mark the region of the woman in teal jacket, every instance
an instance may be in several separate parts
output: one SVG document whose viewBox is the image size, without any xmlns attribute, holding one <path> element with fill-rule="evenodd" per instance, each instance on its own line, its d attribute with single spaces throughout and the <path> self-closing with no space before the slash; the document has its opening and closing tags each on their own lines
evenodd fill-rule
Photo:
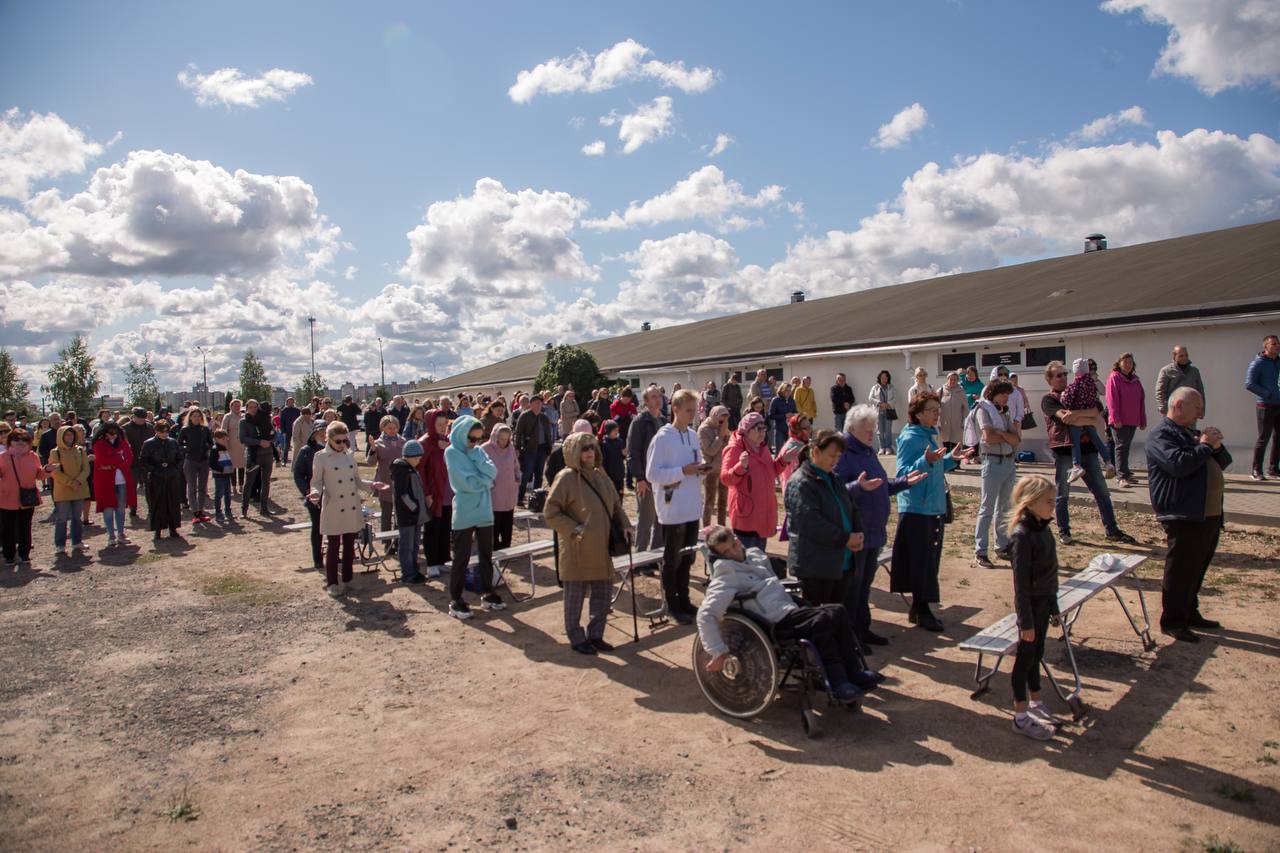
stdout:
<svg viewBox="0 0 1280 853">
<path fill-rule="evenodd" d="M 477 576 L 481 592 L 481 608 L 485 610 L 502 610 L 507 606 L 492 589 L 494 521 L 490 493 L 498 474 L 496 466 L 479 446 L 484 440 L 483 425 L 472 416 L 462 416 L 455 421 L 450 432 L 450 445 L 444 453 L 449 483 L 454 492 L 452 524 L 453 561 L 450 578 L 450 615 L 461 620 L 471 619 L 472 613 L 463 596 L 467 570 L 474 538 L 479 558 Z"/>
<path fill-rule="evenodd" d="M 958 446 L 950 453 L 937 442 L 937 425 L 941 411 L 940 399 L 935 392 L 918 394 L 908 407 L 909 424 L 900 434 L 897 441 L 897 476 L 905 476 L 917 471 L 925 472 L 929 475 L 897 495 L 899 519 L 892 551 L 891 572 L 891 592 L 912 593 L 909 621 L 929 631 L 941 631 L 944 627 L 928 606 L 941 600 L 938 581 L 947 506 L 945 472 L 957 468 L 961 459 L 972 455 L 973 451 Z"/>
</svg>

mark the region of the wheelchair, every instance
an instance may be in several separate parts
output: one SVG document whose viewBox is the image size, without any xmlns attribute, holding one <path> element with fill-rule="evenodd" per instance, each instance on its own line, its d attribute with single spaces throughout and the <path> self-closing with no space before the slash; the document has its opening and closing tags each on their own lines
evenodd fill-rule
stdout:
<svg viewBox="0 0 1280 853">
<path fill-rule="evenodd" d="M 778 635 L 774 625 L 763 618 L 746 610 L 741 597 L 732 604 L 721 624 L 721 636 L 730 650 L 721 672 L 707 672 L 706 665 L 712 658 L 696 635 L 693 644 L 693 668 L 698 685 L 707 699 L 719 712 L 731 717 L 745 719 L 760 715 L 783 692 L 798 692 L 802 728 L 809 738 L 821 736 L 821 722 L 814 705 L 814 693 L 825 693 L 828 705 L 842 706 L 855 713 L 861 711 L 861 701 L 845 704 L 836 699 L 817 648 L 807 639 Z M 798 596 L 799 581 L 788 580 L 783 582 L 797 603 L 804 603 Z"/>
</svg>

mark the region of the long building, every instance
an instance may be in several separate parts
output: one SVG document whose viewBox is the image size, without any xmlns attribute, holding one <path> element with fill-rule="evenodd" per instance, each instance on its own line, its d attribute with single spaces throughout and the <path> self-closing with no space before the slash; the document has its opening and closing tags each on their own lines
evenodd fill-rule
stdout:
<svg viewBox="0 0 1280 853">
<path fill-rule="evenodd" d="M 1093 357 L 1104 375 L 1122 352 L 1133 353 L 1146 390 L 1148 424 L 1159 421 L 1154 395 L 1156 376 L 1177 343 L 1187 347 L 1206 384 L 1207 421 L 1222 428 L 1235 455 L 1235 470 L 1247 469 L 1256 433 L 1253 396 L 1244 389 L 1244 373 L 1266 334 L 1280 333 L 1280 219 L 1217 231 L 808 300 L 716 318 L 580 343 L 594 357 L 606 377 L 639 386 L 651 383 L 700 389 L 710 379 L 721 385 L 732 372 L 749 379 L 761 368 L 775 377 L 811 376 L 819 401 L 819 425 L 833 422 L 826 394 L 837 372 L 844 372 L 860 400 L 866 397 L 880 369 L 891 370 L 895 386 L 904 394 L 916 366 L 926 367 L 932 385 L 940 385 L 948 371 L 976 365 L 985 380 L 992 366 L 1004 364 L 1017 373 L 1035 408 L 1047 387 L 1042 372 L 1048 361 Z M 414 388 L 419 394 L 530 389 L 545 356 L 535 351 Z M 1046 459 L 1043 417 L 1039 426 L 1027 433 L 1025 446 Z M 1143 432 L 1137 434 L 1134 451 L 1135 468 L 1143 462 Z"/>
</svg>

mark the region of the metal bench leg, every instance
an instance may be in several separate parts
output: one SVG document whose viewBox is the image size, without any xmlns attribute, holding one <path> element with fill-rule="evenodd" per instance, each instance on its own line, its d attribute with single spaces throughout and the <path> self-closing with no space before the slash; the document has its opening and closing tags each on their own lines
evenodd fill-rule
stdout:
<svg viewBox="0 0 1280 853">
<path fill-rule="evenodd" d="M 1157 647 L 1150 634 L 1150 622 L 1143 592 L 1140 581 L 1135 572 L 1130 572 L 1129 576 L 1133 579 L 1138 593 L 1143 622 L 1141 626 L 1137 623 L 1117 588 L 1113 585 L 1111 589 L 1135 633 L 1142 641 L 1144 651 L 1150 651 Z"/>
<path fill-rule="evenodd" d="M 1074 690 L 1070 693 L 1064 692 L 1046 662 L 1042 659 L 1041 666 L 1058 695 L 1072 710 L 1073 720 L 1080 720 L 1088 711 L 1081 698 L 1082 687 L 1077 663 L 1074 656 L 1072 640 L 1070 634 L 1072 621 L 1058 617 L 1062 630 L 1062 636 L 1073 678 Z"/>
<path fill-rule="evenodd" d="M 984 673 L 982 666 L 985 654 L 980 652 L 978 656 L 978 660 L 975 666 L 975 681 L 979 687 L 972 693 L 970 698 L 975 700 L 989 690 L 989 681 L 998 673 L 1005 655 L 997 655 L 995 664 L 989 670 Z"/>
<path fill-rule="evenodd" d="M 536 570 L 533 557 L 529 555 L 530 583 L 530 593 L 526 595 L 517 594 L 512 586 L 508 584 L 513 600 L 519 603 L 530 600 L 536 596 Z M 510 564 L 506 561 L 497 561 L 497 570 L 498 576 L 494 587 L 503 584 L 507 570 Z"/>
</svg>

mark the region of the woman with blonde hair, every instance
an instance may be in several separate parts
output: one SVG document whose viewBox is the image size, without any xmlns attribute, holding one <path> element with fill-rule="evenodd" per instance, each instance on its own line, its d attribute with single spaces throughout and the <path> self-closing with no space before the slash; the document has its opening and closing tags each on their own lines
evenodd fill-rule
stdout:
<svg viewBox="0 0 1280 853">
<path fill-rule="evenodd" d="M 330 423 L 326 429 L 326 445 L 313 458 L 308 501 L 320 507 L 320 533 L 327 538 L 325 557 L 326 590 L 331 597 L 339 596 L 353 577 L 354 548 L 356 535 L 364 525 L 360 489 L 370 493 L 373 489 L 361 477 L 353 454 L 348 427 L 341 420 Z M 339 551 L 341 551 L 341 576 L 339 576 Z"/>
<path fill-rule="evenodd" d="M 1018 646 L 1011 676 L 1015 705 L 1014 731 L 1028 737 L 1043 740 L 1053 737 L 1055 721 L 1040 701 L 1040 668 L 1050 617 L 1057 613 L 1058 567 L 1055 539 L 1048 526 L 1055 509 L 1056 484 L 1040 474 L 1021 478 L 1015 487 L 1013 495 L 1014 511 L 1009 530 L 1014 592 L 1014 604 L 1018 627 Z"/>
</svg>

